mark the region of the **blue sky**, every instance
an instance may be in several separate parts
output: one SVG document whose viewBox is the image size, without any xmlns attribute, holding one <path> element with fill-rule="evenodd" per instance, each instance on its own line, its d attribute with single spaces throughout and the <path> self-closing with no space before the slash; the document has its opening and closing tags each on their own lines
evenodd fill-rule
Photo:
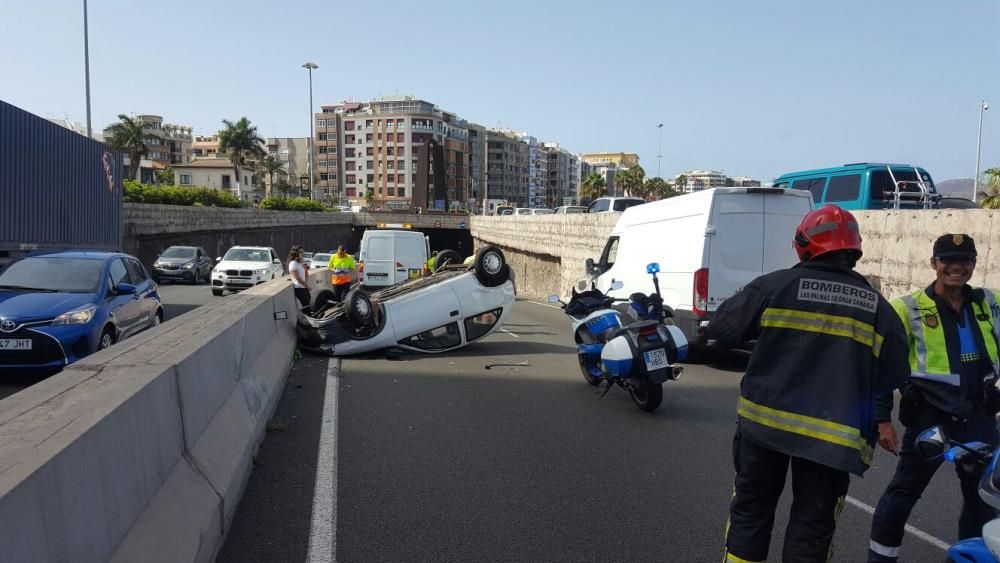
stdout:
<svg viewBox="0 0 1000 563">
<path fill-rule="evenodd" d="M 577 152 L 606 150 L 638 152 L 648 175 L 657 173 L 657 123 L 663 122 L 663 177 L 694 168 L 713 168 L 769 180 L 787 171 L 859 161 L 911 162 L 925 166 L 937 180 L 973 176 L 979 99 L 991 101 L 983 136 L 983 168 L 1000 164 L 1000 2 L 989 0 L 694 1 L 678 2 L 515 1 L 347 2 L 332 0 L 173 2 L 90 0 L 90 34 L 94 128 L 107 126 L 118 113 L 155 113 L 206 134 L 218 129 L 221 118 L 249 117 L 266 137 L 308 135 L 307 59 L 321 66 L 314 74 L 315 105 L 392 94 L 412 94 L 481 124 L 519 129 Z M 0 44 L 0 98 L 37 114 L 85 121 L 81 0 L 6 0 Z"/>
</svg>

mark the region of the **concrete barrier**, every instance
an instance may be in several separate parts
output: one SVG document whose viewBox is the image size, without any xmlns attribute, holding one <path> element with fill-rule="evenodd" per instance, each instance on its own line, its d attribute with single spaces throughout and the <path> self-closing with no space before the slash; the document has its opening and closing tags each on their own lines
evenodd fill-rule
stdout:
<svg viewBox="0 0 1000 563">
<path fill-rule="evenodd" d="M 979 260 L 972 284 L 1000 289 L 1000 211 L 984 210 L 940 210 L 936 211 L 864 211 L 855 213 L 861 226 L 865 254 L 857 269 L 890 299 L 926 286 L 935 278 L 929 264 L 933 241 L 943 233 L 967 233 L 977 241 Z M 576 281 L 586 276 L 584 264 L 587 258 L 598 259 L 620 213 L 535 216 L 477 216 L 472 218 L 471 229 L 475 247 L 493 243 L 502 248 L 516 272 L 519 294 L 540 300 L 553 292 L 566 297 Z M 788 233 L 790 245 L 794 233 Z"/>
<path fill-rule="evenodd" d="M 295 302 L 287 278 L 219 300 L 87 358 L 52 377 L 0 402 L 0 558 L 6 561 L 143 562 L 212 561 L 224 537 L 250 473 L 253 453 L 261 440 L 290 369 L 295 342 Z"/>
</svg>

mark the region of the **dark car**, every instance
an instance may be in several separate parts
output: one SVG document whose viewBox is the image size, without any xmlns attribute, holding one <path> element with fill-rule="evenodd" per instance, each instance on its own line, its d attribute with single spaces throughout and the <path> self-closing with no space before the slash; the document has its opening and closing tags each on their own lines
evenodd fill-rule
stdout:
<svg viewBox="0 0 1000 563">
<path fill-rule="evenodd" d="M 206 252 L 201 247 L 185 246 L 171 246 L 160 254 L 153 264 L 152 275 L 154 281 L 158 283 L 162 281 L 183 281 L 194 284 L 210 281 L 213 263 Z"/>
<path fill-rule="evenodd" d="M 981 209 L 980 205 L 966 198 L 958 197 L 950 197 L 946 196 L 941 198 L 939 201 L 939 208 L 944 209 Z"/>
<path fill-rule="evenodd" d="M 155 286 L 138 260 L 129 255 L 109 252 L 66 251 L 33 253 L 10 262 L 0 270 L 0 371 L 14 370 L 57 371 L 68 364 L 161 322 L 164 314 Z"/>
</svg>

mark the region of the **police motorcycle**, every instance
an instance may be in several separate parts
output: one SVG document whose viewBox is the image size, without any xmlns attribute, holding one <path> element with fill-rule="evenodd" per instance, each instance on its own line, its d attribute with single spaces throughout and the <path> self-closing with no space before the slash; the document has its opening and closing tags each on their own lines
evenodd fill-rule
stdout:
<svg viewBox="0 0 1000 563">
<path fill-rule="evenodd" d="M 672 314 L 664 308 L 657 277 L 660 270 L 657 262 L 647 265 L 647 272 L 653 276 L 655 294 L 634 293 L 627 299 L 615 299 L 597 289 L 593 282 L 589 290 L 578 292 L 574 287 L 570 301 L 564 304 L 556 294 L 549 297 L 549 303 L 559 303 L 570 319 L 578 349 L 578 360 L 584 379 L 593 386 L 605 386 L 601 398 L 615 385 L 626 389 L 634 402 L 642 410 L 651 412 L 658 408 L 662 401 L 663 392 L 662 385 L 666 380 L 678 380 L 684 368 L 675 364 L 687 357 L 688 343 L 681 330 L 672 324 Z M 628 302 L 629 324 L 623 325 L 622 313 L 612 306 L 617 302 Z M 613 281 L 610 290 L 620 289 L 624 284 L 620 281 Z"/>
<path fill-rule="evenodd" d="M 917 438 L 915 447 L 919 455 L 930 460 L 943 456 L 945 460 L 963 466 L 969 471 L 985 468 L 979 486 L 979 494 L 983 501 L 994 509 L 1000 511 L 1000 448 L 981 442 L 951 443 L 943 429 L 939 427 L 933 427 L 920 434 Z M 981 537 L 964 540 L 952 545 L 947 552 L 948 561 L 978 563 L 1000 563 L 1000 518 L 996 518 L 984 525 Z M 998 428 L 1000 428 L 1000 416 L 998 416 Z"/>
</svg>

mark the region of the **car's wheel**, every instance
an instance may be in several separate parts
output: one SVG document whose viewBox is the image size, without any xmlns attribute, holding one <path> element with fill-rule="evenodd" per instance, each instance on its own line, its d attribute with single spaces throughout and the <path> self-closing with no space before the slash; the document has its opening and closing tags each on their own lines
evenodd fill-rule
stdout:
<svg viewBox="0 0 1000 563">
<path fill-rule="evenodd" d="M 159 325 L 163 322 L 164 314 L 162 309 L 158 309 L 154 315 L 152 323 L 152 327 L 155 327 Z"/>
<path fill-rule="evenodd" d="M 222 296 L 224 292 L 224 290 L 218 289 L 214 289 L 213 287 L 212 292 L 212 294 L 215 296 Z"/>
<path fill-rule="evenodd" d="M 348 293 L 345 298 L 345 302 L 349 319 L 355 324 L 363 326 L 370 326 L 374 318 L 374 309 L 369 295 L 361 289 L 355 288 Z"/>
<path fill-rule="evenodd" d="M 499 286 L 510 278 L 509 267 L 501 250 L 494 246 L 486 246 L 477 252 L 474 264 L 475 275 L 482 285 L 489 287 Z"/>
<path fill-rule="evenodd" d="M 439 269 L 446 265 L 453 266 L 461 264 L 463 260 L 457 252 L 449 249 L 440 252 L 437 256 L 435 262 L 435 269 Z"/>
<path fill-rule="evenodd" d="M 319 312 L 325 308 L 330 303 L 335 302 L 335 294 L 332 290 L 324 289 L 316 293 L 311 302 L 310 309 L 314 314 Z"/>
<path fill-rule="evenodd" d="M 114 332 L 115 332 L 113 327 L 109 325 L 103 331 L 99 340 L 98 346 L 98 350 L 102 350 L 111 347 L 114 343 L 115 339 Z"/>
</svg>

